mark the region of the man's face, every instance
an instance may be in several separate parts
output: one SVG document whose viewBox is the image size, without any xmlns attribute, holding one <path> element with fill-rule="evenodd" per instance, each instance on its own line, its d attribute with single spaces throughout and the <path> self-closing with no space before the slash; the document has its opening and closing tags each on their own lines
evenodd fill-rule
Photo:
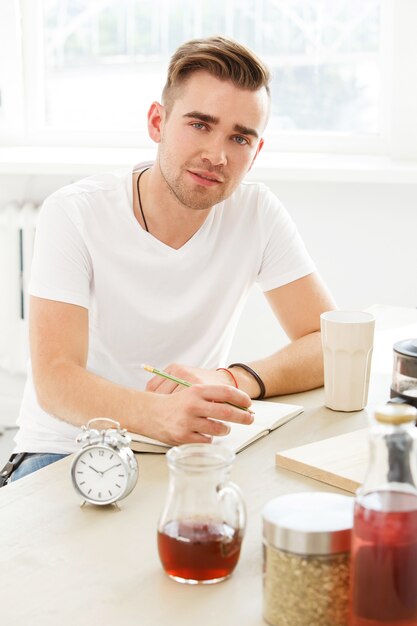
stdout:
<svg viewBox="0 0 417 626">
<path fill-rule="evenodd" d="M 229 81 L 221 81 L 204 71 L 199 71 L 192 74 L 179 89 L 169 111 L 160 106 L 160 121 L 157 134 L 155 119 L 151 133 L 152 138 L 159 143 L 158 160 L 161 173 L 170 191 L 184 206 L 195 209 L 208 209 L 231 195 L 250 168 L 263 143 L 261 136 L 268 118 L 269 100 L 266 90 L 250 91 L 237 88 Z M 150 114 L 150 129 L 152 108 Z"/>
</svg>

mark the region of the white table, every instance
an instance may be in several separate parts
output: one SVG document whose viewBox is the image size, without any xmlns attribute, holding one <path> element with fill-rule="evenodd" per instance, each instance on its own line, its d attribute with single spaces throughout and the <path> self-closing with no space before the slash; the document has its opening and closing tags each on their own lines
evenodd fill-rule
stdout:
<svg viewBox="0 0 417 626">
<path fill-rule="evenodd" d="M 262 611 L 262 537 L 261 510 L 267 501 L 281 494 L 298 491 L 340 491 L 327 485 L 275 467 L 275 453 L 280 450 L 361 428 L 366 425 L 367 410 L 354 413 L 335 413 L 323 407 L 323 389 L 280 398 L 285 402 L 305 405 L 304 413 L 237 456 L 232 477 L 243 489 L 248 511 L 248 523 L 240 560 L 232 578 L 220 584 L 209 586 L 184 586 L 169 579 L 160 566 L 156 545 L 157 521 L 166 496 L 168 472 L 164 455 L 139 455 L 140 476 L 136 489 L 122 502 L 120 511 L 113 507 L 81 506 L 69 479 L 70 457 L 0 490 L 0 609 L 1 623 L 17 626 L 166 626 L 178 624 L 182 626 L 263 626 Z M 389 369 L 372 374 L 368 409 L 388 400 L 391 376 Z M 394 315 L 394 322 L 406 325 L 417 322 L 417 312 L 404 310 L 407 319 Z M 386 308 L 376 311 L 385 328 L 391 323 Z M 389 353 L 387 363 L 392 361 Z"/>
</svg>

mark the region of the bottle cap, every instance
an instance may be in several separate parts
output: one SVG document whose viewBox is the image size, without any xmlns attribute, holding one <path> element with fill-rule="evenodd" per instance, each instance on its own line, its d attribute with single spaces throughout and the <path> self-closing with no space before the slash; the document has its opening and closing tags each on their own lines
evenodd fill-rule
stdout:
<svg viewBox="0 0 417 626">
<path fill-rule="evenodd" d="M 397 425 L 414 421 L 417 419 L 417 410 L 413 406 L 403 403 L 405 404 L 387 404 L 376 408 L 374 414 L 376 421 L 387 424 Z"/>
</svg>

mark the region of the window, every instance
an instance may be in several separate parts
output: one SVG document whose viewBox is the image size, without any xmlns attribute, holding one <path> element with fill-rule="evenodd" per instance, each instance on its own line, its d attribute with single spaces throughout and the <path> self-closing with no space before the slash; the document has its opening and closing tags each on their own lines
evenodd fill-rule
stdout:
<svg viewBox="0 0 417 626">
<path fill-rule="evenodd" d="M 391 41 L 391 34 L 387 16 L 394 0 L 233 0 L 35 0 L 14 0 L 20 7 L 23 25 L 22 38 L 26 116 L 24 139 L 27 143 L 53 143 L 87 145 L 147 146 L 146 115 L 151 100 L 160 98 L 169 57 L 179 44 L 194 37 L 223 34 L 245 43 L 266 61 L 272 71 L 272 113 L 268 131 L 269 145 L 278 149 L 329 150 L 383 152 L 387 131 L 388 105 L 387 90 L 391 85 L 389 56 Z M 395 0 L 396 7 L 406 20 L 405 0 Z"/>
</svg>

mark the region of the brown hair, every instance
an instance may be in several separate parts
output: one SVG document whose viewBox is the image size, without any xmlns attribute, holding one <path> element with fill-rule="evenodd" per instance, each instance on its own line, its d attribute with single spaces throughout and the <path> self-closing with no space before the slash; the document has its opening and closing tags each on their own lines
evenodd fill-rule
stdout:
<svg viewBox="0 0 417 626">
<path fill-rule="evenodd" d="M 264 63 L 249 49 L 232 39 L 217 36 L 201 39 L 191 40 L 181 45 L 176 51 L 171 58 L 168 70 L 167 80 L 162 93 L 163 102 L 167 105 L 173 98 L 173 91 L 188 78 L 191 73 L 200 70 L 204 70 L 220 80 L 229 80 L 236 86 L 240 88 L 255 91 L 264 87 L 269 95 L 270 72 Z"/>
</svg>

